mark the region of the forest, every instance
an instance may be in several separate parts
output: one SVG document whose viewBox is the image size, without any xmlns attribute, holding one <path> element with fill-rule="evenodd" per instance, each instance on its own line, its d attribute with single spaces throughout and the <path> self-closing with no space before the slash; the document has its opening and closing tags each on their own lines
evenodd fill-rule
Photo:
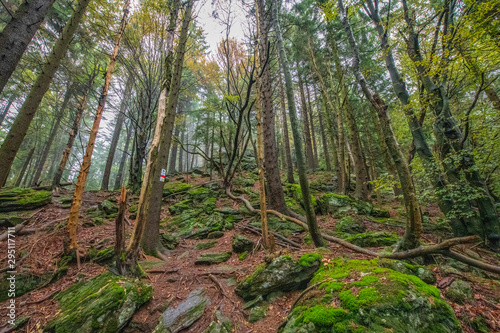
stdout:
<svg viewBox="0 0 500 333">
<path fill-rule="evenodd" d="M 0 332 L 99 333 L 103 332 L 204 333 L 454 333 L 500 333 L 500 1 L 493 0 L 0 0 Z"/>
</svg>

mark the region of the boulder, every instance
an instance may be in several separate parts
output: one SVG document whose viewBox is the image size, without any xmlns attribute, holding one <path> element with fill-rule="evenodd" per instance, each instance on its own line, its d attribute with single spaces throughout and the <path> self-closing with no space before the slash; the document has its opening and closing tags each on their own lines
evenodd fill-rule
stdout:
<svg viewBox="0 0 500 333">
<path fill-rule="evenodd" d="M 163 233 L 161 233 L 160 236 L 160 241 L 162 245 L 166 248 L 170 250 L 173 250 L 179 243 L 179 238 L 174 235 Z"/>
<path fill-rule="evenodd" d="M 379 265 L 385 268 L 389 268 L 404 274 L 413 275 L 418 277 L 424 282 L 430 284 L 436 284 L 436 277 L 432 271 L 428 268 L 424 266 L 418 265 L 413 265 L 402 261 L 389 259 L 379 259 Z"/>
<path fill-rule="evenodd" d="M 0 227 L 12 227 L 24 222 L 25 220 L 25 218 L 13 215 L 2 214 L 2 216 L 0 216 Z"/>
<path fill-rule="evenodd" d="M 359 234 L 351 235 L 344 239 L 349 242 L 358 246 L 365 247 L 374 247 L 391 246 L 399 241 L 399 237 L 394 233 L 385 232 L 379 231 L 373 232 L 367 232 Z"/>
<path fill-rule="evenodd" d="M 218 264 L 224 262 L 225 262 L 231 258 L 232 252 L 224 252 L 222 253 L 205 253 L 196 259 L 195 264 L 200 265 L 207 265 Z"/>
<path fill-rule="evenodd" d="M 163 197 L 165 197 L 173 194 L 182 193 L 186 192 L 192 188 L 192 185 L 186 183 L 178 182 L 167 182 L 164 187 L 163 193 Z M 183 180 L 183 177 L 180 177 L 180 180 Z"/>
<path fill-rule="evenodd" d="M 266 312 L 268 309 L 268 305 L 266 304 L 267 305 L 256 306 L 254 307 L 249 311 L 248 320 L 250 323 L 254 323 L 262 319 L 266 316 Z"/>
<path fill-rule="evenodd" d="M 322 255 L 315 253 L 303 255 L 298 262 L 286 255 L 279 257 L 266 266 L 265 264 L 258 266 L 254 273 L 249 276 L 239 283 L 235 289 L 235 293 L 247 301 L 260 296 L 264 297 L 276 291 L 291 291 L 304 288 L 312 277 L 314 273 L 319 267 L 321 263 Z"/>
<path fill-rule="evenodd" d="M 75 333 L 106 332 L 119 332 L 128 322 L 136 310 L 152 297 L 152 287 L 139 281 L 117 276 L 107 272 L 87 281 L 77 283 L 56 296 L 61 312 L 49 323 L 44 332 L 64 333 L 71 332 Z"/>
<path fill-rule="evenodd" d="M 203 250 L 212 248 L 216 246 L 217 245 L 217 241 L 209 241 L 207 242 L 202 243 L 198 243 L 195 245 L 195 249 L 199 250 Z"/>
<path fill-rule="evenodd" d="M 194 201 L 196 203 L 202 202 L 204 200 L 215 195 L 210 189 L 209 189 L 201 187 L 193 189 L 192 189 L 187 192 L 188 197 Z"/>
<path fill-rule="evenodd" d="M 236 233 L 233 237 L 232 242 L 232 246 L 233 252 L 238 253 L 242 253 L 252 251 L 254 246 L 254 242 L 242 235 L 237 235 Z"/>
<path fill-rule="evenodd" d="M 313 286 L 306 296 L 301 298 L 294 307 L 279 332 L 284 333 L 342 332 L 373 333 L 391 332 L 396 333 L 403 333 L 410 332 L 415 333 L 434 332 L 453 333 L 462 332 L 460 324 L 456 318 L 452 308 L 441 297 L 438 289 L 425 283 L 413 275 L 408 275 L 386 268 L 379 267 L 378 260 L 350 260 L 336 259 L 329 261 L 316 272 L 309 285 Z"/>
<path fill-rule="evenodd" d="M 175 308 L 168 308 L 161 316 L 158 324 L 152 333 L 176 333 L 190 326 L 202 316 L 206 306 L 210 304 L 210 300 L 205 294 L 205 290 L 202 288 L 191 291 L 187 298 L 187 299 L 182 302 Z"/>
<path fill-rule="evenodd" d="M 360 222 L 359 220 L 354 218 L 350 216 L 346 216 L 337 221 L 337 222 L 335 226 L 337 231 L 338 232 L 352 234 L 365 233 L 366 229 L 365 225 Z"/>
<path fill-rule="evenodd" d="M 369 214 L 370 216 L 380 218 L 389 218 L 391 217 L 389 211 L 385 209 L 375 208 L 373 208 L 371 212 Z"/>
<path fill-rule="evenodd" d="M 348 213 L 352 213 L 367 215 L 371 213 L 373 209 L 373 205 L 367 202 L 361 200 L 357 201 L 349 197 L 349 196 L 332 193 L 327 193 L 319 198 L 318 202 L 320 210 L 324 214 L 331 214 L 334 216 L 339 217 L 347 215 Z"/>
<path fill-rule="evenodd" d="M 185 211 L 191 210 L 192 208 L 192 204 L 191 200 L 183 200 L 173 205 L 171 205 L 168 207 L 169 211 L 172 216 L 178 215 Z"/>
<path fill-rule="evenodd" d="M 215 318 L 204 333 L 232 333 L 233 331 L 233 326 L 231 321 L 227 317 L 223 316 L 221 312 L 220 311 L 216 311 Z"/>
<path fill-rule="evenodd" d="M 469 283 L 459 279 L 455 279 L 445 292 L 445 296 L 452 301 L 459 304 L 463 304 L 465 300 L 472 299 L 472 289 Z"/>
<path fill-rule="evenodd" d="M 114 203 L 109 200 L 104 200 L 99 206 L 99 207 L 106 215 L 110 215 L 118 213 L 118 206 Z"/>
<path fill-rule="evenodd" d="M 52 200 L 50 191 L 37 191 L 32 189 L 18 188 L 11 189 L 0 190 L 0 212 L 7 212 L 25 210 L 31 210 L 39 208 L 51 203 Z"/>
</svg>

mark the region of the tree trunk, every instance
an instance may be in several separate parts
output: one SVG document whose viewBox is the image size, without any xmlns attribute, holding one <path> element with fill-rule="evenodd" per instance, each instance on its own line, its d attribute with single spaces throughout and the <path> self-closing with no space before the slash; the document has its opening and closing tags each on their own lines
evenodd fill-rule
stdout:
<svg viewBox="0 0 500 333">
<path fill-rule="evenodd" d="M 171 9 L 167 47 L 167 56 L 165 67 L 165 83 L 160 97 L 155 135 L 152 142 L 138 206 L 138 210 L 136 223 L 127 252 L 133 251 L 140 243 L 145 253 L 162 257 L 165 250 L 159 240 L 159 226 L 163 188 L 167 164 L 179 95 L 184 59 L 193 4 L 194 0 L 188 0 L 184 13 L 175 59 L 172 71 L 173 43 L 177 13 L 177 9 Z M 174 7 L 178 8 L 180 1 L 175 1 Z"/>
<path fill-rule="evenodd" d="M 320 233 L 311 199 L 309 184 L 306 173 L 306 167 L 304 159 L 304 155 L 302 145 L 302 141 L 294 98 L 291 75 L 289 70 L 287 57 L 285 52 L 282 34 L 279 22 L 279 11 L 278 6 L 282 3 L 279 1 L 274 3 L 273 12 L 273 19 L 277 42 L 277 46 L 279 53 L 279 62 L 285 78 L 285 85 L 292 130 L 297 161 L 299 179 L 302 192 L 305 212 L 310 234 L 313 241 L 316 247 L 320 247 L 325 245 Z"/>
<path fill-rule="evenodd" d="M 64 116 L 64 114 L 75 89 L 76 85 L 77 84 L 73 83 L 66 90 L 63 102 L 59 111 L 55 116 L 56 118 L 54 125 L 49 134 L 48 140 L 45 146 L 40 159 L 38 163 L 38 166 L 31 186 L 37 186 L 42 172 L 45 169 L 43 168 L 50 151 L 50 148 L 56 136 L 61 122 Z"/>
<path fill-rule="evenodd" d="M 116 119 L 116 123 L 111 141 L 106 163 L 101 184 L 101 191 L 107 191 L 108 189 L 111 172 L 111 168 L 113 164 L 114 156 L 125 118 L 125 112 L 127 108 L 127 104 L 132 87 L 133 80 L 130 74 L 126 83 L 123 97 L 120 105 L 120 109 Z"/>
<path fill-rule="evenodd" d="M 178 154 L 179 146 L 177 140 L 174 140 L 174 141 L 172 145 L 172 152 L 170 158 L 168 172 L 168 174 L 172 174 L 176 173 L 177 156 Z M 175 127 L 174 134 L 174 138 L 178 139 L 179 137 L 179 127 L 178 123 Z"/>
<path fill-rule="evenodd" d="M 354 110 L 350 102 L 346 85 L 344 81 L 344 71 L 341 65 L 337 47 L 335 39 L 331 44 L 337 79 L 339 83 L 342 97 L 344 100 L 344 108 L 343 108 L 349 131 L 350 137 L 350 144 L 356 181 L 355 192 L 354 196 L 357 200 L 361 199 L 368 201 L 369 199 L 368 180 L 368 176 L 363 159 L 362 148 L 359 132 L 354 115 Z"/>
<path fill-rule="evenodd" d="M 119 169 L 116 176 L 114 185 L 114 189 L 115 191 L 121 188 L 123 183 L 123 178 L 125 166 L 127 160 L 128 152 L 129 147 L 132 134 L 133 133 L 132 126 L 129 125 L 127 129 L 127 135 L 123 152 L 120 161 Z"/>
<path fill-rule="evenodd" d="M 87 6 L 90 0 L 81 0 L 78 5 L 73 14 L 65 26 L 53 49 L 47 59 L 47 62 L 43 65 L 40 73 L 37 77 L 27 97 L 7 135 L 0 149 L 0 187 L 4 186 L 11 168 L 12 164 L 30 125 L 41 102 L 50 85 L 55 74 L 61 62 L 64 57 L 76 30 L 86 11 Z"/>
<path fill-rule="evenodd" d="M 280 102 L 282 117 L 283 130 L 286 161 L 287 178 L 287 182 L 292 184 L 295 183 L 293 171 L 293 164 L 291 154 L 290 143 L 286 113 L 285 97 L 285 93 L 282 80 L 282 75 L 281 70 L 278 65 L 278 78 L 280 97 Z"/>
<path fill-rule="evenodd" d="M 353 56 L 353 63 L 352 68 L 359 85 L 360 85 L 365 96 L 371 104 L 377 111 L 380 122 L 384 135 L 384 139 L 390 152 L 397 170 L 402 189 L 407 216 L 407 223 L 403 240 L 399 245 L 399 249 L 411 249 L 419 246 L 421 231 L 422 233 L 422 216 L 420 207 L 407 162 L 400 148 L 393 131 L 387 111 L 387 106 L 381 98 L 369 88 L 365 78 L 360 70 L 359 50 L 345 12 L 342 0 L 338 0 L 338 7 L 342 23 L 352 50 Z"/>
<path fill-rule="evenodd" d="M 11 97 L 8 101 L 8 102 L 2 113 L 0 115 L 0 126 L 1 126 L 7 115 L 13 102 L 14 98 Z"/>
<path fill-rule="evenodd" d="M 270 27 L 270 17 L 265 6 L 266 1 L 260 0 L 256 0 L 258 24 L 259 44 L 258 43 L 259 57 L 259 66 L 261 75 L 258 82 L 261 104 L 257 107 L 261 107 L 262 113 L 263 147 L 265 156 L 264 161 L 264 167 L 269 193 L 269 204 L 271 208 L 285 214 L 287 208 L 283 191 L 278 164 L 278 158 L 276 146 L 275 127 L 275 118 L 272 97 L 270 62 L 269 59 L 270 53 L 268 41 L 268 34 Z M 258 117 L 259 122 L 262 120 Z"/>
<path fill-rule="evenodd" d="M 0 69 L 0 93 L 4 88 L 30 42 L 43 21 L 49 10 L 52 6 L 55 0 L 33 0 L 30 2 L 24 0 L 0 34 Z"/>
<path fill-rule="evenodd" d="M 129 8 L 131 0 L 126 0 L 123 9 L 123 15 L 118 33 L 117 34 L 115 43 L 106 74 L 104 84 L 99 99 L 99 101 L 93 124 L 79 173 L 73 197 L 67 226 L 70 239 L 69 250 L 77 249 L 77 228 L 78 224 L 80 207 L 81 207 L 83 193 L 91 164 L 91 160 L 96 138 L 106 101 L 110 83 L 116 62 L 121 39 L 123 35 L 129 14 Z"/>
<path fill-rule="evenodd" d="M 316 138 L 314 122 L 313 117 L 313 110 L 311 102 L 310 89 L 308 84 L 306 84 L 307 99 L 309 112 L 310 124 L 311 133 L 312 139 L 312 143 L 314 155 L 314 168 L 317 169 L 319 165 L 318 153 L 317 146 L 317 142 Z"/>
<path fill-rule="evenodd" d="M 312 146 L 310 130 L 309 125 L 309 120 L 306 100 L 304 90 L 304 85 L 301 76 L 300 71 L 297 73 L 298 77 L 298 81 L 300 93 L 301 103 L 301 113 L 302 121 L 304 125 L 304 132 L 306 147 L 306 156 L 308 169 L 313 170 L 314 168 L 314 159 Z M 299 69 L 299 65 L 297 62 L 297 69 Z"/>
<path fill-rule="evenodd" d="M 19 174 L 16 181 L 14 185 L 14 187 L 19 187 L 29 165 L 33 156 L 35 150 L 35 146 L 34 145 L 28 154 Z"/>
<path fill-rule="evenodd" d="M 71 150 L 77 135 L 79 128 L 82 116 L 86 106 L 88 96 L 94 83 L 95 76 L 95 74 L 90 77 L 87 85 L 74 118 L 72 128 L 65 148 L 58 168 L 54 176 L 52 183 L 52 189 L 55 190 L 60 186 L 61 179 L 65 168 L 69 158 Z"/>
<path fill-rule="evenodd" d="M 179 163 L 178 161 L 179 168 L 179 172 L 182 173 L 184 172 L 183 167 L 183 161 L 184 149 L 182 148 L 185 140 L 185 117 L 182 124 L 182 126 L 180 139 L 179 158 Z"/>
<path fill-rule="evenodd" d="M 314 89 L 315 96 L 315 100 L 317 104 L 318 116 L 320 127 L 321 141 L 323 149 L 324 159 L 325 157 L 326 170 L 328 171 L 332 171 L 331 162 L 330 156 L 328 150 L 328 142 L 326 137 L 326 133 L 324 128 L 323 119 L 322 113 L 323 113 L 321 102 L 317 93 L 317 89 Z"/>
</svg>

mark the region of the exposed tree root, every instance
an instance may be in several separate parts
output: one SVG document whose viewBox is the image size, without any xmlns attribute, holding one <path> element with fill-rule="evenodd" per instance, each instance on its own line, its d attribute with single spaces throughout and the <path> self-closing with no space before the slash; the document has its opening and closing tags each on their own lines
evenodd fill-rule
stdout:
<svg viewBox="0 0 500 333">
<path fill-rule="evenodd" d="M 450 248 L 456 245 L 476 242 L 480 240 L 480 236 L 471 236 L 449 239 L 437 244 L 426 246 L 421 246 L 414 249 L 388 254 L 381 253 L 357 246 L 340 238 L 324 234 L 321 234 L 324 239 L 336 243 L 356 252 L 365 254 L 373 257 L 393 259 L 407 259 L 434 254 L 440 254 L 462 262 L 474 267 L 487 271 L 500 274 L 500 267 L 483 262 L 451 251 Z M 299 225 L 307 231 L 308 225 L 295 217 L 288 216 L 273 210 L 267 210 L 267 212 L 280 218 L 294 223 Z M 237 197 L 232 194 L 229 188 L 226 188 L 226 193 L 232 200 L 239 200 L 243 202 L 248 210 L 254 213 L 260 213 L 258 209 L 253 208 L 248 200 L 242 196 Z"/>
</svg>

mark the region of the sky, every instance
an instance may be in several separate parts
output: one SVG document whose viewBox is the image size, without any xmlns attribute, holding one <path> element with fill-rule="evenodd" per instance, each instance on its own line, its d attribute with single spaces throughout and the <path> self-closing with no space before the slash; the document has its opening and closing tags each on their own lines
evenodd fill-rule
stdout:
<svg viewBox="0 0 500 333">
<path fill-rule="evenodd" d="M 211 15 L 215 11 L 222 16 L 222 11 L 217 9 L 215 5 L 212 4 L 212 0 L 201 0 L 197 3 L 196 12 L 198 13 L 196 21 L 203 29 L 212 55 L 217 51 L 217 45 L 225 36 L 224 26 L 219 21 Z M 244 38 L 245 33 L 248 29 L 247 19 L 245 17 L 245 12 L 241 5 L 241 0 L 232 0 L 231 10 L 234 16 L 233 24 L 230 32 L 230 36 L 242 41 Z M 229 4 L 229 0 L 222 0 L 221 2 L 225 4 Z"/>
</svg>

